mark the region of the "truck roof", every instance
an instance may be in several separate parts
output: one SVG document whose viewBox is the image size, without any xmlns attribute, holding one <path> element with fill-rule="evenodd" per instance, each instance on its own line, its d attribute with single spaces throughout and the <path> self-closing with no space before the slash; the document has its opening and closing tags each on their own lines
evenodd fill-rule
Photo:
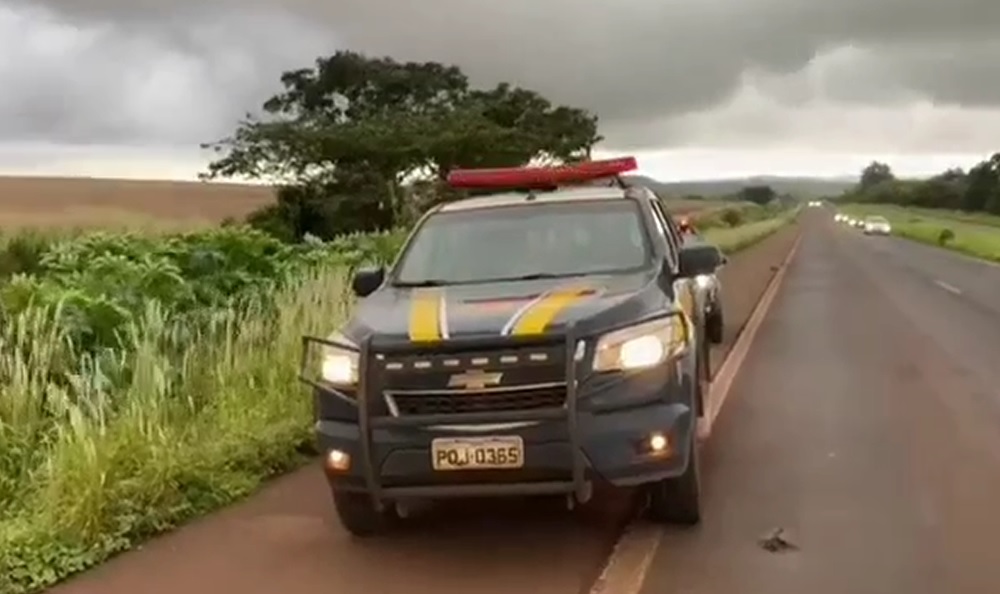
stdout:
<svg viewBox="0 0 1000 594">
<path fill-rule="evenodd" d="M 446 212 L 463 211 L 524 204 L 549 204 L 557 202 L 577 202 L 616 199 L 635 199 L 650 191 L 642 187 L 589 186 L 587 187 L 564 187 L 553 191 L 537 192 L 507 192 L 467 198 L 444 204 L 438 208 L 439 212 Z"/>
</svg>

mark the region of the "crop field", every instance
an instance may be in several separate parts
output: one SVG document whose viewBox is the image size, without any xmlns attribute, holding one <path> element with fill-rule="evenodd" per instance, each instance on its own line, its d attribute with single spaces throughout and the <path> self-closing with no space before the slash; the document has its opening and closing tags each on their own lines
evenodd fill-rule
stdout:
<svg viewBox="0 0 1000 594">
<path fill-rule="evenodd" d="M 172 230 L 212 226 L 229 217 L 242 218 L 254 210 L 275 200 L 272 189 L 266 186 L 220 183 L 70 178 L 0 177 L 0 229 L 18 229 L 27 227 L 94 228 L 119 227 Z"/>
<path fill-rule="evenodd" d="M 177 189 L 168 184 L 160 195 L 148 191 L 129 202 L 127 191 L 94 202 L 112 211 L 145 214 L 160 225 L 124 231 L 134 220 L 95 219 L 92 225 L 73 217 L 85 207 L 53 193 L 46 203 L 73 206 L 71 213 L 51 210 L 41 231 L 8 230 L 0 241 L 0 491 L 0 593 L 32 592 L 132 547 L 149 536 L 245 496 L 269 477 L 298 466 L 309 458 L 311 402 L 298 390 L 297 374 L 302 334 L 325 334 L 345 320 L 352 303 L 347 291 L 349 271 L 361 262 L 384 262 L 393 256 L 405 233 L 345 236 L 333 241 L 288 245 L 247 227 L 212 227 L 210 223 L 267 201 L 261 194 L 246 197 L 233 188 L 209 189 L 201 198 L 185 197 L 171 205 L 169 195 Z M 759 208 L 742 214 L 738 225 L 706 223 L 708 236 L 728 251 L 738 250 L 776 231 L 795 214 Z M 44 202 L 15 197 L 11 203 L 28 212 Z M 109 227 L 114 229 L 67 232 L 66 227 Z M 166 220 L 190 230 L 178 231 L 163 226 Z M 213 191 L 219 201 L 203 208 Z"/>
</svg>

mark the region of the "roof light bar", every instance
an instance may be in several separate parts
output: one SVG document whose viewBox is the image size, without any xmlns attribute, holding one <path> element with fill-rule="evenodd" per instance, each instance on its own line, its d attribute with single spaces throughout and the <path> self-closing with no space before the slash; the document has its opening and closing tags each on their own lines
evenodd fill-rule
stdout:
<svg viewBox="0 0 1000 594">
<path fill-rule="evenodd" d="M 638 168 L 635 157 L 625 157 L 615 159 L 588 161 L 574 164 L 551 167 L 530 167 L 479 169 L 454 169 L 448 174 L 447 181 L 454 188 L 477 189 L 543 189 L 613 177 Z"/>
</svg>

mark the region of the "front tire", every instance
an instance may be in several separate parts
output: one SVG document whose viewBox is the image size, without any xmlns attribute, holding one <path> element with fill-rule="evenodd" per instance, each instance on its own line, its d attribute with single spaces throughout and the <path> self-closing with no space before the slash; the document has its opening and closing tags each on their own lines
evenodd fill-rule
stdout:
<svg viewBox="0 0 1000 594">
<path fill-rule="evenodd" d="M 662 480 L 650 486 L 648 516 L 655 522 L 683 526 L 694 526 L 701 522 L 701 496 L 700 457 L 698 451 L 696 432 L 692 426 L 689 445 L 690 451 L 688 464 L 683 474 L 676 477 Z"/>
<path fill-rule="evenodd" d="M 394 507 L 389 506 L 381 510 L 377 509 L 370 495 L 366 493 L 344 491 L 333 489 L 334 506 L 341 524 L 351 535 L 361 538 L 370 537 L 386 532 L 397 519 Z"/>
</svg>

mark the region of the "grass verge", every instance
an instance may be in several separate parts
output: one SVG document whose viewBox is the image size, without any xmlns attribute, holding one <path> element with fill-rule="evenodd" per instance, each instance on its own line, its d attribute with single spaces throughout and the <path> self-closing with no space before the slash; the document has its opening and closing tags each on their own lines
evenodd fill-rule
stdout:
<svg viewBox="0 0 1000 594">
<path fill-rule="evenodd" d="M 756 221 L 732 228 L 717 227 L 707 229 L 704 233 L 706 239 L 718 245 L 723 252 L 731 254 L 747 248 L 759 242 L 773 234 L 795 220 L 798 214 L 798 210 L 793 210 L 772 218 Z"/>
<path fill-rule="evenodd" d="M 141 328 L 130 335 L 129 380 L 109 391 L 100 386 L 112 363 L 82 357 L 73 397 L 49 381 L 52 369 L 63 362 L 53 355 L 61 343 L 60 329 L 37 317 L 21 316 L 0 331 L 0 422 L 0 460 L 19 460 L 18 468 L 1 468 L 0 506 L 0 593 L 9 594 L 36 592 L 186 520 L 217 509 L 250 494 L 268 477 L 290 470 L 307 459 L 299 449 L 310 442 L 309 423 L 311 403 L 301 396 L 296 377 L 303 334 L 325 332 L 347 316 L 348 301 L 329 297 L 345 294 L 344 272 L 330 269 L 305 279 L 282 295 L 276 310 L 222 313 L 197 335 L 173 326 L 157 307 L 149 307 Z M 178 344 L 187 346 L 178 357 Z"/>
<path fill-rule="evenodd" d="M 888 205 L 869 205 L 845 205 L 840 211 L 855 216 L 882 215 L 891 222 L 893 235 L 899 236 L 926 244 L 940 247 L 989 261 L 1000 262 L 1000 217 L 981 214 L 968 215 L 965 219 L 950 211 L 940 216 L 927 209 L 912 209 Z"/>
</svg>

